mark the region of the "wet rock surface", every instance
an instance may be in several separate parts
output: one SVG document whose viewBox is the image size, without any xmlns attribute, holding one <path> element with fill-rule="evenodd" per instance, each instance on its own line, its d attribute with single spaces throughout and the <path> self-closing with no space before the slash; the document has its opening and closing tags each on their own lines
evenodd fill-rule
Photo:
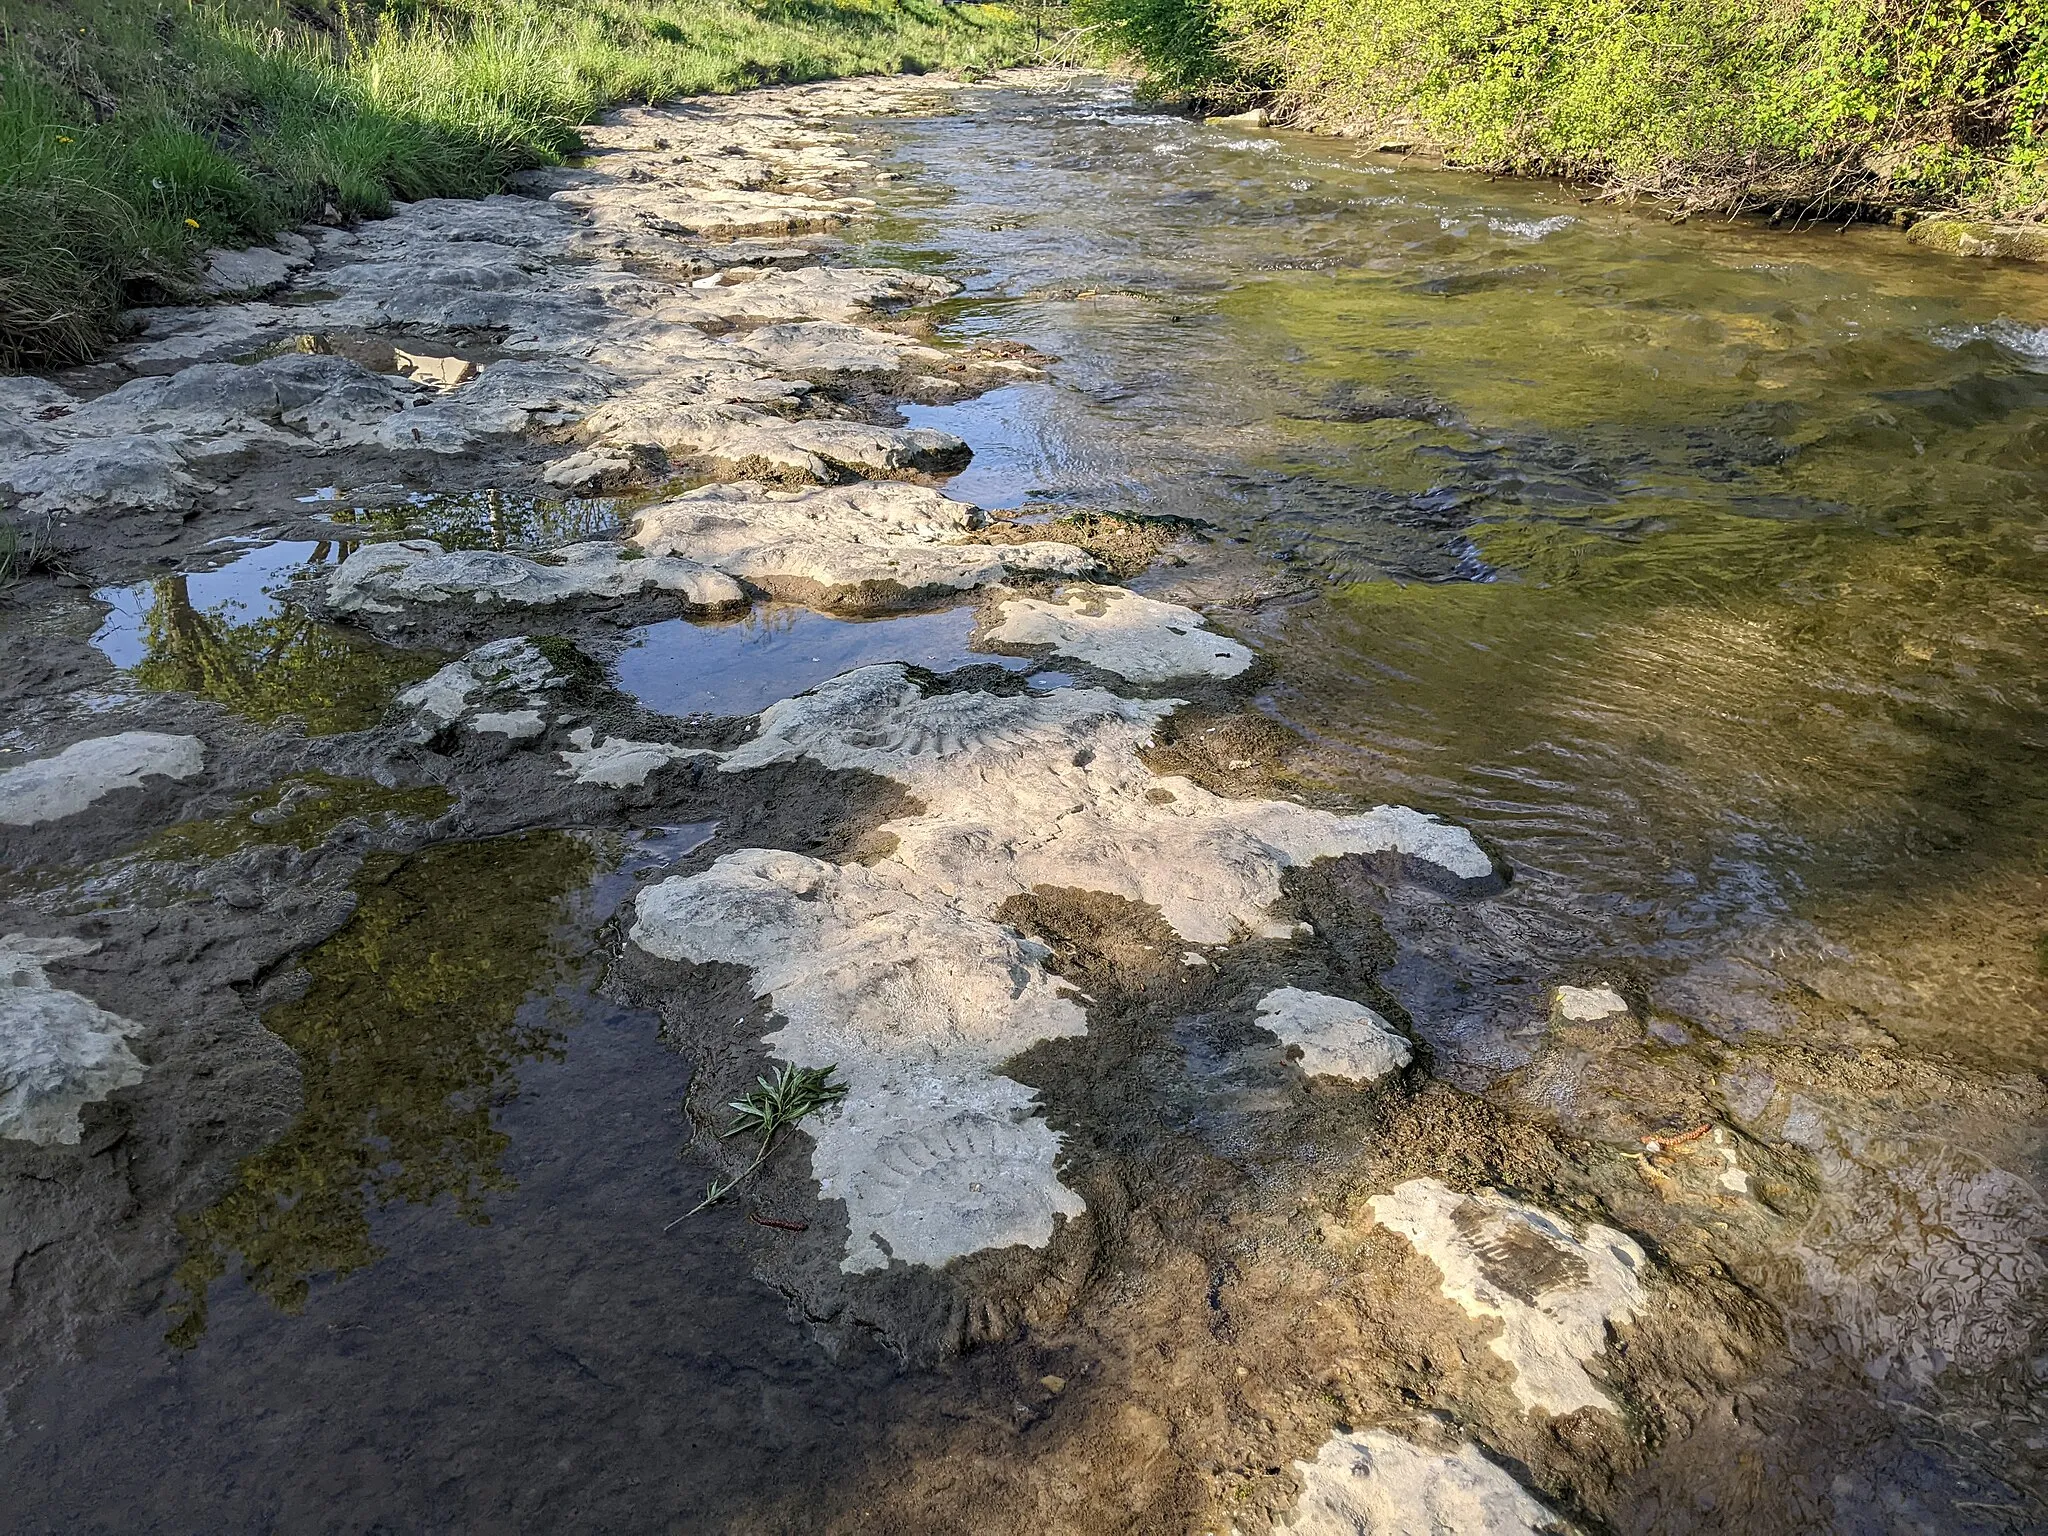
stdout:
<svg viewBox="0 0 2048 1536">
<path fill-rule="evenodd" d="M 20 515 L 52 518 L 74 584 L 43 575 L 0 597 L 0 1260 L 2 1506 L 21 1530 L 406 1526 L 1022 1531 L 2025 1530 L 2038 1512 L 2043 1203 L 2029 1176 L 2047 1109 L 2038 1079 L 1908 1056 L 1863 1017 L 1711 968 L 1650 981 L 1558 931 L 1515 867 L 1446 805 L 1386 804 L 1365 779 L 1318 778 L 1318 746 L 1274 721 L 1262 607 L 1272 571 L 1188 527 L 996 521 L 947 484 L 978 444 L 912 414 L 1061 377 L 1044 352 L 934 336 L 919 311 L 959 291 L 952 277 L 849 259 L 878 187 L 861 138 L 876 121 L 1070 89 L 1026 74 L 992 88 L 877 79 L 619 114 L 590 133 L 590 156 L 478 203 L 432 202 L 214 262 L 215 305 L 153 311 L 109 364 L 59 381 L 9 380 L 0 476 Z M 872 624 L 880 651 L 754 711 L 646 707 L 622 681 L 627 634 L 792 610 Z M 830 1072 L 846 1093 L 768 1145 L 733 1131 L 732 1106 L 784 1065 Z M 951 604 L 961 651 L 931 668 L 885 648 Z M 247 1416 L 294 1435 L 293 1467 L 221 1456 Z M 1468 992 L 1524 1011 L 1479 1053 Z M 706 1176 L 747 1181 L 680 1225 Z M 1919 1402 L 2006 1428 L 1959 1431 Z M 108 1404 L 161 1407 L 123 1429 Z"/>
</svg>

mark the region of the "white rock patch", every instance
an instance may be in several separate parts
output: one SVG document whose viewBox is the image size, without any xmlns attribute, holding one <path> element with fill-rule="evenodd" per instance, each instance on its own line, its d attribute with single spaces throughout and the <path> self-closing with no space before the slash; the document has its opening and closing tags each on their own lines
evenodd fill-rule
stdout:
<svg viewBox="0 0 2048 1536">
<path fill-rule="evenodd" d="M 1564 1019 L 1574 1022 L 1593 1022 L 1631 1011 L 1627 1000 L 1611 987 L 1586 988 L 1561 984 L 1554 990 L 1554 1007 Z"/>
<path fill-rule="evenodd" d="M 1269 992 L 1257 1003 L 1258 1023 L 1288 1045 L 1299 1049 L 1302 1073 L 1369 1082 L 1407 1065 L 1413 1057 L 1410 1043 L 1377 1011 L 1350 1000 L 1290 987 Z"/>
<path fill-rule="evenodd" d="M 1647 1258 L 1631 1237 L 1600 1224 L 1589 1225 L 1582 1239 L 1562 1219 L 1492 1192 L 1462 1194 L 1433 1179 L 1414 1179 L 1369 1201 L 1379 1223 L 1404 1236 L 1443 1273 L 1442 1292 L 1471 1316 L 1497 1318 L 1504 1326 L 1489 1348 L 1516 1369 L 1514 1392 L 1524 1407 L 1561 1415 L 1589 1406 L 1614 1411 L 1612 1402 L 1584 1367 L 1607 1348 L 1607 1325 L 1628 1320 L 1646 1304 L 1641 1277 Z"/>
<path fill-rule="evenodd" d="M 616 599 L 657 592 L 677 596 L 691 609 L 708 610 L 744 603 L 745 595 L 731 577 L 689 561 L 663 557 L 623 558 L 626 546 L 589 542 L 560 549 L 546 565 L 511 554 L 483 551 L 446 551 L 432 540 L 414 539 L 366 545 L 348 557 L 328 580 L 328 602 L 339 613 L 394 613 L 408 602 L 435 604 L 466 601 L 478 606 L 543 607 L 581 599 Z"/>
<path fill-rule="evenodd" d="M 813 1168 L 825 1196 L 846 1201 L 851 1232 L 842 1268 L 851 1273 L 883 1268 L 893 1259 L 933 1266 L 986 1247 L 1047 1243 L 1058 1216 L 1079 1216 L 1084 1204 L 1056 1178 L 1059 1138 L 1036 1117 L 1033 1091 L 998 1075 L 1001 1063 L 1038 1040 L 1083 1033 L 1085 1018 L 1039 967 L 1046 951 L 1006 928 L 859 866 L 840 867 L 788 852 L 746 850 L 725 856 L 704 874 L 665 881 L 639 894 L 631 939 L 657 957 L 745 964 L 786 1023 L 766 1040 L 779 1057 L 805 1066 L 836 1066 L 850 1090 L 841 1107 L 812 1122 Z"/>
<path fill-rule="evenodd" d="M 1320 1449 L 1315 1461 L 1294 1463 L 1305 1487 L 1285 1528 L 1296 1536 L 1537 1536 L 1562 1529 L 1562 1522 L 1508 1474 L 1467 1441 L 1450 1453 L 1427 1451 L 1385 1430 L 1333 1435 Z"/>
<path fill-rule="evenodd" d="M 80 1108 L 141 1080 L 145 1070 L 126 1042 L 144 1027 L 113 1014 L 79 994 L 51 986 L 44 972 L 45 963 L 91 953 L 98 945 L 70 938 L 37 938 L 12 933 L 0 938 L 0 1138 L 21 1139 L 44 1145 L 75 1145 L 82 1135 Z"/>
<path fill-rule="evenodd" d="M 1131 701 L 1098 689 L 1070 688 L 1024 696 L 922 693 L 899 664 L 860 668 L 763 712 L 758 737 L 732 752 L 720 767 L 729 773 L 806 755 L 828 767 L 873 771 L 909 787 L 927 807 L 923 814 L 888 824 L 899 845 L 888 861 L 906 885 L 959 899 L 982 913 L 1037 885 L 1080 887 L 1155 905 L 1183 938 L 1198 944 L 1225 944 L 1246 933 L 1287 936 L 1293 927 L 1270 917 L 1284 869 L 1329 855 L 1398 852 L 1470 879 L 1491 873 L 1491 862 L 1466 831 L 1399 806 L 1344 815 L 1284 802 L 1225 800 L 1184 778 L 1155 776 L 1136 755 L 1178 700 Z"/>
<path fill-rule="evenodd" d="M 424 740 L 444 729 L 467 721 L 473 729 L 490 730 L 521 739 L 540 734 L 539 728 L 527 730 L 529 714 L 537 726 L 544 725 L 544 709 L 551 693 L 567 682 L 531 640 L 521 637 L 489 642 L 397 695 L 396 708 L 411 714 L 418 739 Z"/>
<path fill-rule="evenodd" d="M 633 538 L 651 553 L 681 557 L 717 568 L 773 595 L 832 604 L 851 599 L 859 606 L 888 606 L 901 597 L 932 591 L 968 591 L 1002 582 L 1012 574 L 1077 575 L 1094 570 L 1094 558 L 1074 546 L 1047 541 L 1008 547 L 959 543 L 984 522 L 978 509 L 925 487 L 889 481 L 795 491 L 744 482 L 705 487 L 642 513 Z"/>
<path fill-rule="evenodd" d="M 620 788 L 643 785 L 652 773 L 671 763 L 692 757 L 719 755 L 709 750 L 614 738 L 596 745 L 594 730 L 584 726 L 570 733 L 571 749 L 558 753 L 565 766 L 562 774 L 581 783 Z"/>
<path fill-rule="evenodd" d="M 1158 684 L 1189 677 L 1231 678 L 1250 667 L 1254 654 L 1240 643 L 1209 632 L 1201 615 L 1188 608 L 1151 599 L 1116 587 L 1082 584 L 1061 589 L 1051 601 L 1027 597 L 1005 600 L 1000 606 L 1001 622 L 987 633 L 993 644 L 1044 647 L 1140 684 Z"/>
<path fill-rule="evenodd" d="M 204 746 L 196 737 L 147 732 L 128 732 L 77 742 L 52 757 L 21 764 L 0 773 L 0 824 L 29 825 L 75 815 L 116 790 L 135 787 L 153 775 L 182 781 L 203 771 Z"/>
</svg>

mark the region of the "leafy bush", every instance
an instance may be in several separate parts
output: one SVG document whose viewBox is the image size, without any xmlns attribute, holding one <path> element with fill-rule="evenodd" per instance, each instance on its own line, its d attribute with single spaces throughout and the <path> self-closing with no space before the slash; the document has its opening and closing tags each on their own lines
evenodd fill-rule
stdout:
<svg viewBox="0 0 2048 1536">
<path fill-rule="evenodd" d="M 1807 204 L 1914 203 L 2016 217 L 2048 217 L 2048 0 L 1076 0 L 1076 12 L 1140 57 L 1161 84 L 1180 90 L 1226 77 L 1277 88 L 1290 109 L 1308 120 L 1419 132 L 1478 167 L 1579 175 L 1723 207 L 1770 197 Z"/>
</svg>

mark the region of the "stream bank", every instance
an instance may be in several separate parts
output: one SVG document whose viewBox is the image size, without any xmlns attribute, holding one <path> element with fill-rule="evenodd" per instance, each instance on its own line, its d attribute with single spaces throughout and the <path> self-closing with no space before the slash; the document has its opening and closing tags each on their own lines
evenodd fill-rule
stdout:
<svg viewBox="0 0 2048 1536">
<path fill-rule="evenodd" d="M 94 1042 L 4 1144 L 17 1188 L 5 1454 L 50 1527 L 487 1522 L 789 1529 L 1333 1529 L 1429 1515 L 1465 1529 L 2025 1529 L 2038 1501 L 2038 986 L 1996 946 L 2027 941 L 2029 521 L 1995 493 L 2038 476 L 2021 321 L 1913 291 L 1878 255 L 1856 294 L 1817 259 L 1792 274 L 1451 181 L 1404 180 L 1148 114 L 1099 82 L 1025 74 L 977 88 L 876 80 L 619 117 L 587 163 L 483 204 L 429 204 L 310 250 L 270 300 L 157 315 L 107 370 L 8 387 L 34 408 L 4 471 L 20 502 L 56 513 L 98 600 L 42 577 L 10 599 L 5 853 L 17 1031 Z M 714 1172 L 741 1165 L 725 1105 L 778 1061 L 837 1068 L 851 1089 L 738 1198 L 662 1235 Z M 1917 394 L 1853 350 L 1873 312 Z M 1894 937 L 1902 891 L 1952 926 Z M 1993 603 L 1903 601 L 1970 575 Z M 110 1406 L 142 1395 L 165 1409 L 139 1433 Z M 1873 447 L 1924 433 L 1913 476 Z M 320 1473 L 281 1479 L 272 1443 Z"/>
</svg>

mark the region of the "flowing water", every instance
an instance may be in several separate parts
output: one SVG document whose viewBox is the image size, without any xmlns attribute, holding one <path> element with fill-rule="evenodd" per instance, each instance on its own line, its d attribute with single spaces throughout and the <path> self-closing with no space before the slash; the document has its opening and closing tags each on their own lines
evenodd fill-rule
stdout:
<svg viewBox="0 0 2048 1536">
<path fill-rule="evenodd" d="M 1515 870 L 1484 931 L 1390 915 L 1401 958 L 1382 979 L 1417 1022 L 1439 1076 L 1490 1093 L 1536 1057 L 1546 987 L 1566 973 L 1627 985 L 1669 1042 L 1839 1031 L 1984 1073 L 2037 1074 L 2048 1029 L 2048 711 L 2048 275 L 1913 256 L 1893 234 L 1670 223 L 1542 184 L 1483 182 L 1308 138 L 1201 126 L 1097 88 L 975 95 L 970 113 L 862 126 L 898 180 L 847 259 L 942 270 L 967 285 L 937 316 L 943 337 L 1021 340 L 1059 359 L 1047 379 L 907 416 L 965 437 L 977 458 L 948 489 L 992 509 L 1136 511 L 1200 524 L 1200 550 L 1138 583 L 1202 602 L 1270 665 L 1260 706 L 1307 739 L 1310 777 L 1345 796 L 1418 804 L 1474 826 Z M 656 1021 L 597 995 L 598 929 L 642 877 L 711 835 L 685 826 L 619 846 L 565 837 L 469 867 L 460 851 L 428 853 L 362 899 L 377 934 L 426 918 L 377 973 L 417 979 L 384 992 L 350 971 L 353 926 L 314 954 L 312 991 L 267 1020 L 314 1061 L 305 1115 L 241 1177 L 300 1218 L 285 1231 L 251 1231 L 232 1193 L 192 1221 L 181 1301 L 22 1395 L 7 1464 L 47 1495 L 23 1529 L 854 1529 L 862 1497 L 940 1446 L 986 1442 L 1000 1456 L 1076 1367 L 1020 1345 L 924 1375 L 862 1346 L 831 1356 L 750 1272 L 745 1226 L 715 1218 L 664 1242 L 647 1212 L 683 1208 L 702 1174 L 668 1157 L 688 1065 L 656 1042 Z M 1820 1222 L 1793 1263 L 1819 1304 L 1799 1345 L 1916 1387 L 1939 1418 L 1957 1359 L 2018 1363 L 2017 1435 L 2041 1408 L 2041 1126 L 1969 1115 L 1841 1160 L 1868 1173 L 1866 1222 Z M 265 720 L 296 712 L 315 730 L 349 730 L 431 665 L 310 625 L 271 594 L 336 551 L 287 542 L 239 554 L 217 570 L 116 590 L 97 644 L 143 686 L 202 692 Z M 733 624 L 658 623 L 626 635 L 613 680 L 662 713 L 742 713 L 873 659 L 944 669 L 974 661 L 967 609 L 864 624 L 769 607 Z M 611 527 L 612 508 L 397 497 L 353 513 L 359 523 L 502 549 Z M 1837 1530 L 2022 1530 L 2029 1513 L 1908 1525 L 1845 1515 Z M 1991 1280 L 1957 1279 L 1955 1251 L 1994 1254 Z M 352 1053 L 341 1018 L 378 1020 L 369 1049 Z"/>
<path fill-rule="evenodd" d="M 950 335 L 1019 338 L 1062 359 L 1053 380 L 910 415 L 976 445 L 954 492 L 995 508 L 1074 503 L 1191 517 L 1259 559 L 1242 592 L 1210 587 L 1277 667 L 1269 707 L 1316 742 L 1333 783 L 1464 818 L 1508 853 L 1537 909 L 1617 962 L 1670 981 L 1673 1007 L 1714 1030 L 1773 1015 L 1771 993 L 1796 983 L 1872 1010 L 1917 1043 L 2023 1071 L 2039 1067 L 2048 1013 L 2048 711 L 2048 274 L 1925 259 L 1890 233 L 1671 223 L 1552 187 L 1445 174 L 1325 141 L 1204 128 L 1109 97 L 1087 102 L 1001 97 L 975 115 L 890 129 L 887 150 L 907 189 L 867 253 L 974 273 L 946 319 Z M 1474 1062 L 1513 1060 L 1474 998 L 1440 1028 Z M 1700 963 L 1754 983 L 1703 1003 L 1681 978 Z"/>
</svg>

